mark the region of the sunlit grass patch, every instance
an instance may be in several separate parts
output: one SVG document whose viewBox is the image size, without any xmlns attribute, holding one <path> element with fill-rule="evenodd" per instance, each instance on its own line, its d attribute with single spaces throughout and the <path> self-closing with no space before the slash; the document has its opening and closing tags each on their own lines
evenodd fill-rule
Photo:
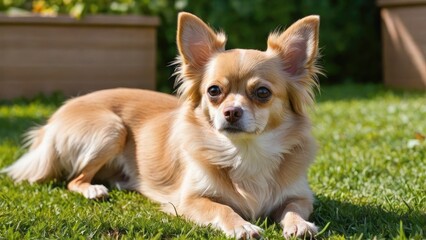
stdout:
<svg viewBox="0 0 426 240">
<path fill-rule="evenodd" d="M 424 92 L 406 92 L 392 91 L 377 85 L 350 85 L 323 87 L 316 106 L 312 111 L 313 131 L 318 141 L 319 149 L 316 161 L 309 171 L 309 180 L 317 199 L 312 220 L 322 228 L 328 226 L 318 238 L 333 239 L 373 239 L 405 238 L 426 239 L 426 141 L 422 136 L 426 136 L 426 96 Z M 158 211 L 158 206 L 137 193 L 113 190 L 108 201 L 90 201 L 79 195 L 67 191 L 65 182 L 53 182 L 48 184 L 30 185 L 26 183 L 16 185 L 6 176 L 0 174 L 0 239 L 54 239 L 75 238 L 115 239 L 119 238 L 134 239 L 224 239 L 225 235 L 212 228 L 199 227 L 179 217 L 173 217 Z M 22 133 L 36 124 L 42 124 L 64 99 L 57 95 L 50 97 L 39 97 L 30 101 L 24 100 L 0 102 L 0 168 L 5 167 L 26 151 L 21 148 Z M 261 219 L 256 223 L 265 229 L 265 239 L 278 239 L 281 235 L 280 226 Z"/>
</svg>

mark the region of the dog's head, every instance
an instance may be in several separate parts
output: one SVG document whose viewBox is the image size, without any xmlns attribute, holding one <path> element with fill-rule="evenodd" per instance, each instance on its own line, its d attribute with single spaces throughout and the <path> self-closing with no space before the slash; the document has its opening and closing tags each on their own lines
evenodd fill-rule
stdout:
<svg viewBox="0 0 426 240">
<path fill-rule="evenodd" d="M 234 135 L 239 133 L 250 134 L 259 134 L 267 130 L 273 129 L 282 124 L 287 114 L 305 115 L 306 107 L 313 102 L 313 89 L 316 85 L 315 77 L 318 72 L 316 61 L 318 54 L 318 38 L 319 16 L 309 16 L 299 20 L 282 33 L 271 33 L 267 43 L 268 47 L 266 51 L 237 49 L 225 50 L 226 36 L 222 33 L 216 33 L 201 20 L 192 14 L 180 12 L 178 20 L 177 42 L 180 55 L 178 62 L 178 93 L 183 100 L 201 111 L 207 117 L 214 128 L 225 134 Z"/>
</svg>

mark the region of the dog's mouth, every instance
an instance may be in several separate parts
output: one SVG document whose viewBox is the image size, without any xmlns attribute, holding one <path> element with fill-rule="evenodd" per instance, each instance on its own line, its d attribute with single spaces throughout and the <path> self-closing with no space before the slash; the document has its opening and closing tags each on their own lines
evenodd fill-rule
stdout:
<svg viewBox="0 0 426 240">
<path fill-rule="evenodd" d="M 232 135 L 245 134 L 250 134 L 253 132 L 250 132 L 243 128 L 242 126 L 238 125 L 229 124 L 227 125 L 222 127 L 222 128 L 218 130 L 223 133 Z"/>
<path fill-rule="evenodd" d="M 245 131 L 239 127 L 233 126 L 228 126 L 220 130 L 223 132 L 229 133 L 231 134 L 246 133 L 246 131 Z"/>
</svg>

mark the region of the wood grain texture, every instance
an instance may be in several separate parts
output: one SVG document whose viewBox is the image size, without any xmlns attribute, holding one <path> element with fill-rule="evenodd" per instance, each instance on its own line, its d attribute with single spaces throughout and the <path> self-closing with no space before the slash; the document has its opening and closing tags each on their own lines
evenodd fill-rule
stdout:
<svg viewBox="0 0 426 240">
<path fill-rule="evenodd" d="M 385 8 L 381 9 L 382 27 L 384 80 L 386 85 L 393 87 L 404 89 L 415 89 L 426 90 L 426 4 L 424 5 L 409 6 L 401 7 Z"/>
<path fill-rule="evenodd" d="M 89 25 L 82 22 L 69 24 L 64 20 L 53 23 L 55 19 L 44 20 L 32 21 L 26 18 L 15 23 L 9 20 L 5 20 L 3 15 L 0 19 L 0 98 L 31 97 L 40 92 L 47 93 L 60 91 L 69 97 L 101 89 L 120 87 L 129 87 L 155 89 L 156 53 L 156 31 L 154 22 L 136 24 L 135 19 L 131 18 L 129 22 L 123 22 L 123 18 L 119 18 L 115 26 L 110 18 L 105 25 L 101 23 L 102 18 L 93 18 Z M 37 24 L 42 21 L 48 21 L 41 24 Z M 30 17 L 34 20 L 39 18 Z"/>
</svg>

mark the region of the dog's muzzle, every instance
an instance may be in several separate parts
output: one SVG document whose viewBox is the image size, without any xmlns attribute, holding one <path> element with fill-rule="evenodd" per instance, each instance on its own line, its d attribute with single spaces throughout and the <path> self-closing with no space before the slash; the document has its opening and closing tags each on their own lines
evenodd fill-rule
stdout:
<svg viewBox="0 0 426 240">
<path fill-rule="evenodd" d="M 242 119 L 244 112 L 242 108 L 240 107 L 230 106 L 223 109 L 223 114 L 224 118 L 226 121 L 223 127 L 219 130 L 229 133 L 236 133 L 245 132 L 244 128 L 242 125 L 240 120 Z"/>
</svg>

